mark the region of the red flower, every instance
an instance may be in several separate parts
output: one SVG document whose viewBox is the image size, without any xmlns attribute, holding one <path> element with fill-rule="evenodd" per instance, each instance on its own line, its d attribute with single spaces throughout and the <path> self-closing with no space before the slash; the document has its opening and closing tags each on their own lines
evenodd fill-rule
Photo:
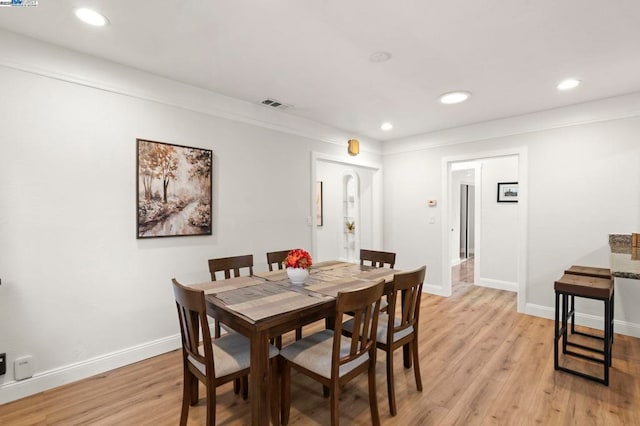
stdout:
<svg viewBox="0 0 640 426">
<path fill-rule="evenodd" d="M 312 264 L 312 259 L 309 253 L 302 249 L 294 249 L 289 252 L 283 263 L 285 267 L 289 268 L 297 268 L 308 269 Z"/>
</svg>

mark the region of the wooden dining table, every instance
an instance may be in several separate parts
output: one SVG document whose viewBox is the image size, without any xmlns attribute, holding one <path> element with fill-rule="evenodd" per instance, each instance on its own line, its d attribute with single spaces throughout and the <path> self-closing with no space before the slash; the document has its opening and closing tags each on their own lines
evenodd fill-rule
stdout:
<svg viewBox="0 0 640 426">
<path fill-rule="evenodd" d="M 328 327 L 332 327 L 332 321 L 335 310 L 335 303 L 338 291 L 348 291 L 369 286 L 381 279 L 386 280 L 385 293 L 389 294 L 392 289 L 393 275 L 399 271 L 388 268 L 377 268 L 339 261 L 328 261 L 315 264 L 311 267 L 309 276 L 303 284 L 291 284 L 284 270 L 256 273 L 252 276 L 240 277 L 191 285 L 204 290 L 208 314 L 224 325 L 249 338 L 250 342 L 251 373 L 249 377 L 249 387 L 253 425 L 267 425 L 270 419 L 269 408 L 269 396 L 270 391 L 268 350 L 269 339 L 319 320 L 326 319 Z"/>
</svg>

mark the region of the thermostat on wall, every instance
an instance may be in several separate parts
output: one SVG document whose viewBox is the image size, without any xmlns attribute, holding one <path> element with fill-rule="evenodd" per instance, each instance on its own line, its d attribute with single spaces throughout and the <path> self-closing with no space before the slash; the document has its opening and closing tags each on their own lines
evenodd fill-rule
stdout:
<svg viewBox="0 0 640 426">
<path fill-rule="evenodd" d="M 437 201 L 435 200 L 428 200 L 428 206 L 431 207 L 435 207 L 437 205 Z"/>
</svg>

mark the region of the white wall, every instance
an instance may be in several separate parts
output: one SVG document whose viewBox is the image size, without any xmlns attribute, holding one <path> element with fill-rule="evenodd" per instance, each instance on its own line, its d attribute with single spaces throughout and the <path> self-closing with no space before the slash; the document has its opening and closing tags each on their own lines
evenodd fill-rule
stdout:
<svg viewBox="0 0 640 426">
<path fill-rule="evenodd" d="M 322 152 L 337 157 L 347 157 L 345 144 L 300 136 L 305 124 L 283 115 L 278 131 L 250 124 L 251 119 L 234 113 L 238 121 L 216 116 L 218 98 L 211 93 L 31 41 L 16 40 L 0 52 L 0 115 L 3 121 L 0 130 L 0 260 L 0 350 L 8 355 L 8 373 L 0 378 L 0 403 L 179 347 L 178 326 L 170 283 L 172 276 L 186 283 L 208 280 L 207 258 L 253 253 L 257 270 L 267 270 L 265 252 L 290 247 L 311 248 L 311 152 Z M 213 236 L 137 240 L 135 196 L 136 137 L 210 149 L 214 151 L 214 219 Z M 13 359 L 30 354 L 35 358 L 36 376 L 22 382 L 13 382 Z M 381 162 L 375 142 L 363 142 L 363 160 Z M 6 58 L 8 53 L 20 55 L 20 66 Z M 316 136 L 327 129 L 313 128 L 308 132 Z M 254 107 L 249 105 L 242 113 L 250 113 Z M 327 130 L 339 136 L 341 131 Z"/>
<path fill-rule="evenodd" d="M 482 183 L 481 194 L 482 198 L 481 221 L 481 230 L 482 234 L 480 251 L 482 259 L 479 284 L 487 286 L 513 290 L 517 291 L 518 239 L 518 213 L 519 203 L 497 203 L 497 182 L 518 182 L 518 158 L 514 155 L 494 158 L 482 159 Z"/>
<path fill-rule="evenodd" d="M 439 223 L 446 213 L 441 204 L 437 209 L 428 209 L 426 199 L 442 199 L 442 176 L 441 169 L 443 158 L 459 156 L 482 158 L 495 151 L 527 149 L 528 193 L 526 259 L 528 267 L 524 277 L 526 312 L 547 317 L 552 317 L 554 303 L 553 282 L 569 265 L 578 264 L 608 267 L 608 233 L 630 233 L 640 229 L 640 153 L 638 139 L 640 128 L 640 95 L 628 95 L 623 97 L 477 125 L 385 143 L 384 165 L 385 169 L 385 244 L 397 249 L 400 269 L 427 263 L 426 290 L 436 292 L 444 287 L 441 254 L 442 227 Z M 640 336 L 640 311 L 630 308 L 640 302 L 640 286 L 633 286 L 626 280 L 619 280 L 616 311 L 617 331 Z M 602 306 L 594 303 L 579 304 L 580 321 L 601 326 Z M 427 216 L 436 214 L 436 224 L 428 224 Z M 482 228 L 483 235 L 492 230 Z"/>
</svg>

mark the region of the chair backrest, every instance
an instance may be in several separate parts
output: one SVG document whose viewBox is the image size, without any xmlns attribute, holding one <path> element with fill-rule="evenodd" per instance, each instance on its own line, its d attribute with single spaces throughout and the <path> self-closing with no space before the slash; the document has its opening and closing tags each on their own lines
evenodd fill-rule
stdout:
<svg viewBox="0 0 640 426">
<path fill-rule="evenodd" d="M 394 268 L 396 257 L 396 253 L 361 249 L 360 252 L 360 265 L 365 265 L 365 262 L 369 262 L 371 264 L 366 266 L 380 267 L 384 267 L 386 263 L 390 268 Z"/>
<path fill-rule="evenodd" d="M 220 271 L 224 271 L 224 278 L 227 279 L 231 278 L 231 273 L 233 270 L 233 277 L 237 277 L 240 276 L 240 268 L 249 268 L 249 275 L 253 275 L 253 255 L 243 255 L 241 256 L 236 256 L 223 258 L 209 259 L 208 262 L 212 281 L 216 281 L 216 272 Z"/>
<path fill-rule="evenodd" d="M 338 377 L 339 367 L 359 357 L 369 351 L 371 361 L 375 362 L 375 346 L 381 298 L 383 294 L 385 282 L 384 278 L 372 286 L 357 290 L 345 292 L 338 292 L 336 303 L 336 310 L 331 373 L 333 378 Z M 349 353 L 341 355 L 341 350 L 342 319 L 345 312 L 353 316 L 353 330 Z"/>
<path fill-rule="evenodd" d="M 393 339 L 393 335 L 406 329 L 412 326 L 415 332 L 419 322 L 420 304 L 423 284 L 426 273 L 426 265 L 415 270 L 407 272 L 395 274 L 393 284 L 393 292 L 388 296 L 389 308 L 388 306 L 389 317 L 388 330 L 393 332 L 388 333 L 387 339 L 389 344 Z M 402 303 L 399 321 L 397 324 L 396 309 L 397 303 Z"/>
<path fill-rule="evenodd" d="M 283 262 L 286 258 L 290 250 L 285 250 L 281 251 L 267 252 L 266 254 L 269 271 L 273 271 L 273 264 L 277 264 L 279 270 L 283 269 Z"/>
<path fill-rule="evenodd" d="M 206 313 L 206 308 L 204 296 L 204 291 L 189 288 L 180 284 L 176 279 L 172 279 L 174 295 L 176 303 L 179 318 L 183 352 L 183 358 L 184 362 L 188 362 L 186 358 L 190 357 L 204 365 L 206 369 L 206 375 L 211 375 L 212 378 L 215 373 L 213 351 L 211 341 L 211 336 Z M 204 352 L 204 356 L 199 350 L 201 333 Z"/>
</svg>

